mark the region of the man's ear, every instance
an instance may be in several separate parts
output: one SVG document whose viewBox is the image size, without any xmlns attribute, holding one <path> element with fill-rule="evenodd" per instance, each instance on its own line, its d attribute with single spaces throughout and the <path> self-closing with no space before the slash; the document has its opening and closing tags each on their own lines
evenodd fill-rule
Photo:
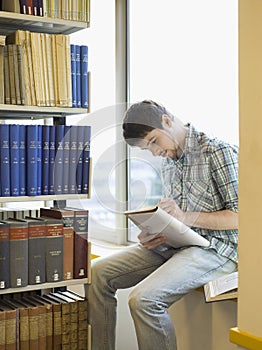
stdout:
<svg viewBox="0 0 262 350">
<path fill-rule="evenodd" d="M 162 117 L 162 125 L 164 129 L 166 128 L 170 128 L 172 125 L 172 121 L 168 115 L 167 114 L 163 114 Z"/>
</svg>

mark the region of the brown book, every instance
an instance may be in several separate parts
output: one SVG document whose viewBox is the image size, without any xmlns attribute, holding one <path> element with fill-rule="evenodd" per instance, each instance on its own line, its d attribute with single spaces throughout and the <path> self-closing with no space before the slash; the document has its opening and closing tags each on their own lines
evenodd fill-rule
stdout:
<svg viewBox="0 0 262 350">
<path fill-rule="evenodd" d="M 88 214 L 89 214 L 88 210 L 69 207 L 66 207 L 65 209 L 74 211 L 74 279 L 84 278 L 88 278 L 88 259 L 89 261 L 88 252 Z"/>
<path fill-rule="evenodd" d="M 40 38 L 40 33 L 30 32 L 30 40 L 31 48 L 32 60 L 32 64 L 34 80 L 34 87 L 36 99 L 36 105 L 39 106 L 45 106 L 44 84 L 43 77 L 42 53 L 42 50 Z"/>
<path fill-rule="evenodd" d="M 6 45 L 4 48 L 4 98 L 5 104 L 11 104 L 11 98 L 10 85 L 9 68 L 8 50 L 8 46 Z"/>
<path fill-rule="evenodd" d="M 28 310 L 28 306 L 22 303 L 20 299 L 13 298 L 9 297 L 11 298 L 5 299 L 5 303 L 9 305 L 9 306 L 13 308 L 18 309 L 19 317 L 18 338 L 17 342 L 19 343 L 19 350 L 29 350 L 29 321 Z"/>
<path fill-rule="evenodd" d="M 26 97 L 25 92 L 26 94 L 25 87 L 25 83 L 24 64 L 23 62 L 24 58 L 23 49 L 22 45 L 16 45 L 17 54 L 18 70 L 18 77 L 20 94 L 21 104 L 24 105 L 25 105 Z"/>
<path fill-rule="evenodd" d="M 29 307 L 35 307 L 39 310 L 37 310 L 38 318 L 37 316 L 38 324 L 38 350 L 46 350 L 46 310 L 45 306 L 33 299 L 29 296 L 25 297 L 24 296 L 21 300 L 26 303 L 27 303 Z"/>
<path fill-rule="evenodd" d="M 62 293 L 56 292 L 52 293 L 51 294 L 51 295 L 56 297 L 63 302 L 62 307 L 62 344 L 64 344 L 63 339 L 63 334 L 64 336 L 64 340 L 66 345 L 68 345 L 68 338 L 69 340 L 69 345 L 70 350 L 78 350 L 78 302 L 74 299 Z"/>
<path fill-rule="evenodd" d="M 14 219 L 10 218 L 3 221 L 9 223 L 10 245 L 10 288 L 22 287 L 28 285 L 28 226 L 26 222 L 22 220 Z"/>
<path fill-rule="evenodd" d="M 18 310 L 10 306 L 3 301 L 1 301 L 0 304 L 0 310 L 5 312 L 5 350 L 16 350 L 17 346 L 17 337 L 18 317 Z"/>
<path fill-rule="evenodd" d="M 21 96 L 20 89 L 19 72 L 19 65 L 18 60 L 17 45 L 15 44 L 11 46 L 13 46 L 13 67 L 15 86 L 15 90 L 16 104 L 21 105 Z"/>
<path fill-rule="evenodd" d="M 46 57 L 47 75 L 49 92 L 50 106 L 55 106 L 54 84 L 53 62 L 52 61 L 52 49 L 51 34 L 46 33 L 44 34 L 45 48 Z"/>
<path fill-rule="evenodd" d="M 0 310 L 0 350 L 5 350 L 5 326 L 6 328 L 5 322 L 6 324 L 5 315 L 5 311 Z"/>
<path fill-rule="evenodd" d="M 53 310 L 52 305 L 40 296 L 36 294 L 37 295 L 30 295 L 28 298 L 39 305 L 41 305 L 45 307 L 46 313 L 46 319 L 45 317 L 46 325 L 45 323 L 46 331 L 46 350 L 52 350 L 53 348 Z"/>
<path fill-rule="evenodd" d="M 0 44 L 0 104 L 4 104 L 4 46 L 1 46 Z"/>
<path fill-rule="evenodd" d="M 73 211 L 57 208 L 40 208 L 40 215 L 54 218 L 62 220 L 64 225 L 63 230 L 63 247 L 64 251 L 63 258 L 63 280 L 69 280 L 73 278 L 73 262 L 74 256 L 73 258 L 74 250 L 74 213 Z"/>
<path fill-rule="evenodd" d="M 52 314 L 53 320 L 53 350 L 58 350 L 62 349 L 62 344 L 61 325 L 61 303 L 50 298 L 49 295 L 42 295 L 40 298 L 45 302 L 51 305 L 52 305 L 52 310 L 53 316 Z"/>
<path fill-rule="evenodd" d="M 70 37 L 69 35 L 65 35 L 65 50 L 66 68 L 66 77 L 67 95 L 67 105 L 68 107 L 72 107 L 72 87 L 71 68 L 71 61 L 70 42 Z"/>
<path fill-rule="evenodd" d="M 55 35 L 51 35 L 51 45 L 52 63 L 53 81 L 54 92 L 54 96 L 55 106 L 60 106 L 59 102 L 58 83 L 57 65 L 58 66 L 56 51 L 56 37 Z"/>
<path fill-rule="evenodd" d="M 66 56 L 66 36 L 63 34 L 55 34 L 56 51 L 57 63 L 57 72 L 56 72 L 58 88 L 58 105 L 61 107 L 67 107 L 68 105 L 67 87 Z"/>
<path fill-rule="evenodd" d="M 10 90 L 10 99 L 11 99 L 10 103 L 12 104 L 16 104 L 16 98 L 15 81 L 14 62 L 14 45 L 10 44 L 7 45 L 8 56 L 9 72 Z"/>
<path fill-rule="evenodd" d="M 47 34 L 41 33 L 40 34 L 41 51 L 42 55 L 41 54 L 42 62 L 42 70 L 44 85 L 45 103 L 46 106 L 50 106 L 50 93 L 49 95 L 50 90 L 49 86 L 48 69 L 48 65 L 47 67 L 48 62 L 47 59 L 46 44 L 45 35 Z"/>
<path fill-rule="evenodd" d="M 46 224 L 46 282 L 54 282 L 63 280 L 63 225 L 63 221 L 59 219 L 56 219 L 45 216 L 40 216 L 40 219 L 44 220 Z"/>
</svg>

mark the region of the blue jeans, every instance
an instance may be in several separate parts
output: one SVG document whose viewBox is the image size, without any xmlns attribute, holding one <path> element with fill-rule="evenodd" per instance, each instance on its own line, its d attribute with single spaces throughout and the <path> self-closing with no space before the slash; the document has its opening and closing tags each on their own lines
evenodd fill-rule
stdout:
<svg viewBox="0 0 262 350">
<path fill-rule="evenodd" d="M 129 302 L 130 311 L 134 322 L 138 344 L 140 350 L 177 350 L 175 329 L 168 313 L 168 308 L 186 294 L 211 280 L 236 270 L 238 264 L 218 254 L 212 249 L 204 249 L 197 247 L 190 247 L 179 250 L 171 249 L 164 252 L 150 251 L 138 244 L 124 249 L 108 257 L 95 259 L 92 264 L 92 282 L 89 288 L 89 322 L 92 327 L 92 350 L 115 350 L 116 313 L 117 303 L 116 290 L 135 286 L 130 293 Z"/>
</svg>

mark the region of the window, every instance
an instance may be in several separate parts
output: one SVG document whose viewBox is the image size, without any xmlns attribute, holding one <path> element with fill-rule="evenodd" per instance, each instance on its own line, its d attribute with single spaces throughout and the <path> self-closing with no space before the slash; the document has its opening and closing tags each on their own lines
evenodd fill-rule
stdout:
<svg viewBox="0 0 262 350">
<path fill-rule="evenodd" d="M 130 65 L 129 80 L 130 104 L 144 99 L 151 99 L 161 103 L 186 123 L 190 122 L 198 128 L 227 141 L 238 144 L 238 26 L 237 22 L 238 16 L 237 0 L 230 1 L 224 0 L 184 0 L 164 0 L 160 3 L 156 0 L 134 0 L 129 2 L 129 59 Z M 146 151 L 140 151 L 134 148 L 130 148 L 129 182 L 129 204 L 132 209 L 145 205 L 155 204 L 161 195 L 161 188 L 159 177 L 159 160 L 153 157 L 149 159 Z M 131 228 L 128 239 L 135 240 L 137 231 Z"/>
</svg>

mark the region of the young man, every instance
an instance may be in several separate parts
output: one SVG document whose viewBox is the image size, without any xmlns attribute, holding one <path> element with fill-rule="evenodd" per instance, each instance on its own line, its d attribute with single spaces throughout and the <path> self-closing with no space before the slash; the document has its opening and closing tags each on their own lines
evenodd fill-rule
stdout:
<svg viewBox="0 0 262 350">
<path fill-rule="evenodd" d="M 115 350 L 115 340 L 116 310 L 117 305 L 116 290 L 125 288 L 134 287 L 129 298 L 129 305 L 136 331 L 139 350 L 177 350 L 175 330 L 168 313 L 169 307 L 189 292 L 213 279 L 236 270 L 237 266 L 238 186 L 238 152 L 237 148 L 217 139 L 212 139 L 189 124 L 185 125 L 162 106 L 152 101 L 143 101 L 132 105 L 127 111 L 123 123 L 123 136 L 129 145 L 142 148 L 163 159 L 162 166 L 163 196 L 157 204 L 163 209 L 192 228 L 210 241 L 210 248 L 193 246 L 177 249 L 170 247 L 165 250 L 156 248 L 165 243 L 165 238 L 161 233 L 150 241 L 133 245 L 107 258 L 95 260 L 92 269 L 92 283 L 89 290 L 89 311 L 92 328 L 92 350 Z"/>
</svg>

